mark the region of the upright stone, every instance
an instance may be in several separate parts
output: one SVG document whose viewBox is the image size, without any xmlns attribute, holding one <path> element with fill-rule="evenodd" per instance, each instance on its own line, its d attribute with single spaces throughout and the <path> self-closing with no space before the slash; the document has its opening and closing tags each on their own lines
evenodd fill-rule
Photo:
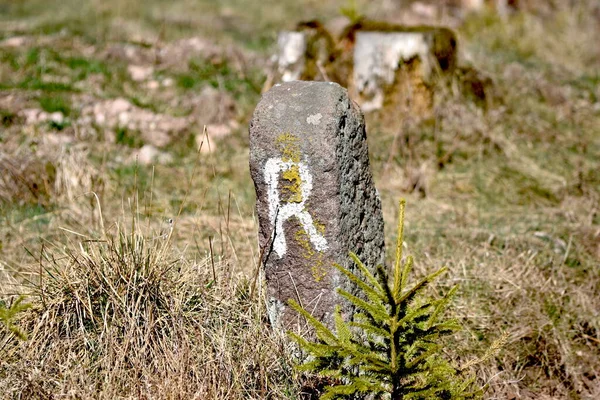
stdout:
<svg viewBox="0 0 600 400">
<path fill-rule="evenodd" d="M 347 253 L 356 252 L 368 267 L 383 264 L 384 252 L 383 223 L 380 200 L 370 172 L 364 118 L 358 107 L 350 100 L 345 89 L 335 83 L 295 81 L 277 85 L 264 94 L 255 111 L 250 126 L 250 168 L 256 191 L 259 222 L 259 239 L 262 252 L 267 288 L 269 318 L 274 326 L 292 328 L 298 321 L 297 316 L 287 305 L 288 299 L 293 299 L 330 325 L 336 304 L 344 305 L 335 290 L 338 286 L 354 292 L 346 278 L 333 267 L 334 262 L 354 270 Z M 345 308 L 346 318 L 351 309 Z"/>
</svg>

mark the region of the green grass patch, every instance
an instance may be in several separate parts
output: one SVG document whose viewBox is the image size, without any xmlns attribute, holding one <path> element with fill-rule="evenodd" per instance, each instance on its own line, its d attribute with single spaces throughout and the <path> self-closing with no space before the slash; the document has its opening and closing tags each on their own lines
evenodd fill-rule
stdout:
<svg viewBox="0 0 600 400">
<path fill-rule="evenodd" d="M 143 142 L 140 136 L 139 132 L 131 131 L 124 127 L 119 127 L 116 131 L 116 143 L 122 145 L 132 148 L 140 148 L 143 146 Z"/>
<path fill-rule="evenodd" d="M 65 55 L 64 51 L 52 48 L 42 47 L 35 47 L 25 51 L 17 50 L 8 51 L 1 56 L 0 60 L 13 70 L 11 81 L 0 82 L 0 88 L 11 89 L 38 90 L 44 92 L 78 92 L 79 90 L 74 86 L 77 82 L 84 81 L 92 75 L 100 74 L 110 81 L 113 73 L 106 63 L 92 58 L 87 58 L 75 55 Z M 122 85 L 122 78 L 118 77 L 118 86 Z"/>
<path fill-rule="evenodd" d="M 138 165 L 133 164 L 131 165 L 120 165 L 113 170 L 113 180 L 119 189 L 119 193 L 127 195 L 135 193 L 137 189 L 143 192 L 143 188 L 149 187 L 151 177 L 150 173 L 146 168 L 142 168 Z"/>
<path fill-rule="evenodd" d="M 34 222 L 33 228 L 41 229 L 50 223 L 50 216 L 46 215 L 52 210 L 51 206 L 39 204 L 28 204 L 20 205 L 5 203 L 0 201 L 0 216 L 4 217 L 7 221 L 11 221 L 12 224 L 20 224 L 27 221 Z"/>
<path fill-rule="evenodd" d="M 230 65 L 228 61 L 192 60 L 189 64 L 189 72 L 176 76 L 177 85 L 182 89 L 187 90 L 196 89 L 204 85 L 208 84 L 215 88 L 221 88 L 236 95 L 256 95 L 260 94 L 262 76 L 253 71 L 249 74 L 238 71 Z"/>
<path fill-rule="evenodd" d="M 57 112 L 61 112 L 65 116 L 69 116 L 71 113 L 71 105 L 70 101 L 67 97 L 57 94 L 52 95 L 44 95 L 38 99 L 40 105 L 43 110 L 50 113 Z"/>
</svg>

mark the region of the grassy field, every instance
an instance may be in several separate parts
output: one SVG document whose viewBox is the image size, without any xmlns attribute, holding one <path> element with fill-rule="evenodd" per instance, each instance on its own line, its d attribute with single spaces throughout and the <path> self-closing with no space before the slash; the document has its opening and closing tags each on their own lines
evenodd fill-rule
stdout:
<svg viewBox="0 0 600 400">
<path fill-rule="evenodd" d="M 311 398 L 320 383 L 294 372 L 284 340 L 267 330 L 264 306 L 250 289 L 258 258 L 254 190 L 248 168 L 247 124 L 260 95 L 277 32 L 309 18 L 334 19 L 346 1 L 204 0 L 148 1 L 2 0 L 0 10 L 0 304 L 10 305 L 18 294 L 26 294 L 33 307 L 19 315 L 17 324 L 30 338 L 22 342 L 0 325 L 0 399 L 100 398 L 183 399 Z M 462 63 L 469 63 L 493 79 L 495 99 L 486 109 L 448 87 L 437 95 L 433 119 L 407 118 L 400 131 L 390 131 L 375 116 L 367 119 L 373 173 L 383 201 L 387 243 L 393 243 L 398 198 L 407 198 L 406 246 L 415 259 L 417 277 L 447 265 L 450 271 L 430 290 L 442 293 L 457 282 L 461 287 L 449 311 L 465 328 L 445 350 L 458 366 L 480 356 L 506 331 L 509 341 L 495 357 L 471 367 L 490 399 L 600 399 L 600 71 L 600 12 L 592 0 L 539 13 L 518 13 L 502 19 L 490 11 L 455 20 Z M 357 1 L 357 7 L 372 18 L 396 16 L 383 2 Z"/>
</svg>

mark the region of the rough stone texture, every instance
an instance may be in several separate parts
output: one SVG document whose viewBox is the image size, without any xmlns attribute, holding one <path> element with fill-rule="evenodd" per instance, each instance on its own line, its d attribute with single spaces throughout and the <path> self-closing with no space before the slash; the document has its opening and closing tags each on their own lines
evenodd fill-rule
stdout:
<svg viewBox="0 0 600 400">
<path fill-rule="evenodd" d="M 364 119 L 359 109 L 349 98 L 345 89 L 334 83 L 296 81 L 277 85 L 264 94 L 254 113 L 250 126 L 250 167 L 256 190 L 260 230 L 259 235 L 266 279 L 269 315 L 273 325 L 291 328 L 299 321 L 296 313 L 287 308 L 287 300 L 294 299 L 315 315 L 330 324 L 335 304 L 343 304 L 334 290 L 339 286 L 354 290 L 332 265 L 336 263 L 355 269 L 347 256 L 350 251 L 356 252 L 366 265 L 373 267 L 383 262 L 384 256 L 383 222 L 380 201 L 370 173 Z M 344 314 L 349 318 L 352 310 L 347 307 Z"/>
</svg>

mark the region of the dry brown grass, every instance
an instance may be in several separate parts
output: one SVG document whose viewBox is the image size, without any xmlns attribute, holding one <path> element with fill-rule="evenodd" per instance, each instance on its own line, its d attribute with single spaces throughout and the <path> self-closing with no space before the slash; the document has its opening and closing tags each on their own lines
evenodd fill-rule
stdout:
<svg viewBox="0 0 600 400">
<path fill-rule="evenodd" d="M 248 0 L 149 2 L 109 0 L 98 2 L 27 0 L 0 7 L 0 39 L 23 35 L 24 45 L 0 50 L 0 112 L 0 302 L 25 292 L 36 306 L 20 319 L 31 340 L 22 343 L 0 331 L 0 389 L 0 398 L 194 398 L 297 398 L 302 384 L 293 373 L 279 341 L 265 327 L 261 302 L 248 298 L 246 280 L 256 269 L 256 222 L 253 216 L 254 192 L 248 171 L 246 122 L 259 95 L 263 68 L 278 29 L 294 27 L 299 19 L 335 16 L 340 4 L 310 0 L 255 2 Z M 448 352 L 459 365 L 481 356 L 504 331 L 511 337 L 499 355 L 475 367 L 480 383 L 490 383 L 489 399 L 595 399 L 600 396 L 600 322 L 598 312 L 600 249 L 600 154 L 599 23 L 597 1 L 565 2 L 553 12 L 516 14 L 503 19 L 492 14 L 472 15 L 457 28 L 461 56 L 493 81 L 494 102 L 483 108 L 451 84 L 437 89 L 432 118 L 410 119 L 391 133 L 377 118 L 368 120 L 371 159 L 386 221 L 394 222 L 398 197 L 408 198 L 406 250 L 417 259 L 416 273 L 423 275 L 446 264 L 451 272 L 432 289 L 442 292 L 457 282 L 461 288 L 451 309 L 466 327 Z M 144 140 L 134 131 L 117 131 L 81 121 L 82 106 L 122 97 L 146 111 L 179 117 L 201 112 L 207 99 L 199 93 L 207 87 L 235 101 L 235 118 L 241 128 L 215 142 L 217 151 L 197 159 L 194 138 L 202 133 L 192 125 L 161 150 L 173 156 L 172 163 L 141 167 L 128 161 Z M 156 64 L 135 55 L 150 54 L 202 33 L 211 47 L 233 49 L 218 53 L 221 60 L 195 58 L 189 65 Z M 43 106 L 65 109 L 65 126 L 26 123 L 19 111 Z M 151 79 L 174 84 L 153 90 L 126 75 L 130 63 L 155 68 Z M 356 2 L 370 16 L 395 17 L 383 2 Z M 112 48 L 133 52 L 133 59 L 107 57 Z M 167 219 L 176 220 L 170 241 L 161 240 Z M 389 244 L 394 238 L 391 222 L 385 231 Z"/>
<path fill-rule="evenodd" d="M 3 202 L 10 203 L 47 203 L 53 190 L 53 180 L 52 171 L 49 171 L 43 161 L 31 155 L 22 155 L 16 154 L 10 155 L 1 151 L 0 156 L 0 198 Z"/>
<path fill-rule="evenodd" d="M 29 340 L 21 343 L 14 338 L 0 349 L 0 384 L 4 398 L 46 399 L 59 397 L 86 399 L 148 398 L 159 399 L 218 399 L 281 398 L 297 390 L 282 338 L 265 328 L 265 311 L 261 303 L 249 298 L 248 287 L 243 282 L 230 287 L 220 274 L 212 275 L 222 267 L 209 258 L 187 260 L 170 246 L 168 236 L 144 237 L 137 226 L 130 232 L 116 225 L 111 232 L 97 240 L 74 242 L 65 248 L 58 246 L 45 248 L 33 268 L 30 280 L 35 281 L 31 295 L 35 300 L 35 308 L 22 316 L 20 322 L 29 334 Z"/>
</svg>

